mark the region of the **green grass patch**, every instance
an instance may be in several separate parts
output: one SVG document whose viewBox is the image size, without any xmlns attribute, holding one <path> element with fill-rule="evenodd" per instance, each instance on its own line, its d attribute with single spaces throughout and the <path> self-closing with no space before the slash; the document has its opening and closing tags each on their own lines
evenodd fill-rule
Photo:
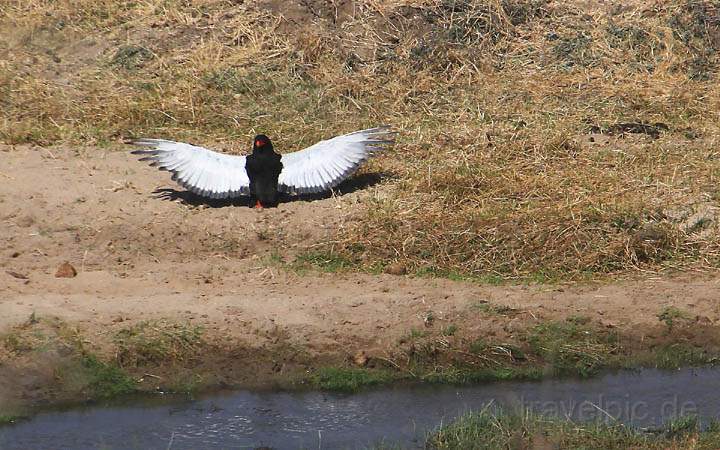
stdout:
<svg viewBox="0 0 720 450">
<path fill-rule="evenodd" d="M 455 335 L 455 334 L 458 330 L 458 326 L 454 324 L 450 324 L 442 329 L 441 333 L 442 335 L 447 337 Z"/>
<path fill-rule="evenodd" d="M 459 385 L 505 381 L 534 380 L 540 380 L 543 376 L 543 372 L 542 368 L 530 367 L 502 367 L 478 369 L 474 368 L 453 366 L 421 375 L 420 378 L 423 382 L 443 384 L 455 384 Z"/>
<path fill-rule="evenodd" d="M 692 318 L 689 313 L 678 308 L 672 306 L 668 306 L 663 309 L 657 316 L 659 321 L 664 322 L 668 329 L 672 329 L 676 325 L 680 323 L 686 322 Z"/>
<path fill-rule="evenodd" d="M 665 449 L 676 448 L 715 449 L 720 445 L 720 433 L 714 425 L 702 431 L 696 417 L 683 417 L 669 423 L 655 433 L 646 433 L 618 424 L 609 424 L 601 422 L 585 423 L 577 423 L 567 420 L 544 417 L 527 413 L 523 414 L 511 414 L 485 410 L 480 412 L 468 414 L 434 432 L 427 438 L 426 447 L 436 450 L 482 450 L 532 448 L 574 449 L 597 450 L 628 448 L 639 449 Z"/>
<path fill-rule="evenodd" d="M 114 337 L 114 341 L 117 347 L 117 362 L 122 366 L 137 366 L 149 364 L 158 364 L 170 361 L 183 361 L 199 352 L 202 344 L 202 337 L 203 331 L 201 327 L 189 324 L 182 324 L 163 321 L 143 321 L 132 326 L 119 330 Z"/>
<path fill-rule="evenodd" d="M 471 353 L 475 353 L 477 354 L 482 353 L 489 348 L 489 344 L 484 338 L 480 337 L 475 339 L 470 343 L 468 348 Z"/>
<path fill-rule="evenodd" d="M 567 317 L 566 320 L 567 322 L 580 326 L 589 324 L 591 322 L 591 318 L 587 316 L 581 315 L 572 315 L 574 316 Z"/>
<path fill-rule="evenodd" d="M 124 45 L 118 49 L 112 58 L 111 64 L 129 70 L 134 70 L 142 67 L 145 63 L 153 58 L 153 53 L 148 49 L 142 46 L 136 45 Z"/>
<path fill-rule="evenodd" d="M 0 414 L 0 426 L 6 425 L 10 425 L 18 422 L 22 420 L 27 419 L 27 416 L 11 414 Z"/>
<path fill-rule="evenodd" d="M 296 272 L 303 273 L 311 269 L 318 270 L 322 272 L 332 273 L 358 267 L 353 261 L 341 255 L 329 252 L 307 252 L 297 255 L 292 263 L 288 266 Z"/>
<path fill-rule="evenodd" d="M 0 344 L 11 353 L 18 355 L 29 353 L 41 354 L 45 352 L 50 351 L 59 346 L 76 350 L 81 347 L 80 343 L 77 338 L 77 330 L 67 326 L 64 322 L 58 319 L 39 319 L 33 311 L 27 321 L 19 325 L 12 328 L 12 330 L 0 335 Z"/>
<path fill-rule="evenodd" d="M 546 361 L 552 368 L 553 373 L 557 375 L 578 375 L 584 377 L 594 375 L 600 370 L 607 367 L 614 361 L 617 348 L 617 336 L 612 333 L 603 332 L 579 324 L 573 321 L 543 323 L 536 326 L 529 331 L 528 340 L 532 351 Z"/>
<path fill-rule="evenodd" d="M 655 365 L 655 367 L 663 369 L 677 369 L 682 367 L 707 365 L 718 362 L 718 358 L 714 355 L 709 354 L 706 349 L 685 343 L 675 343 L 662 346 L 653 350 L 652 359 L 648 362 Z"/>
<path fill-rule="evenodd" d="M 37 346 L 36 340 L 31 338 L 30 336 L 15 332 L 9 333 L 4 336 L 2 341 L 5 348 L 11 352 L 18 354 L 26 353 L 34 350 Z"/>
<path fill-rule="evenodd" d="M 399 339 L 399 343 L 403 343 L 412 342 L 427 337 L 429 333 L 424 330 L 413 328 L 411 328 L 410 331 Z"/>
<path fill-rule="evenodd" d="M 100 361 L 95 355 L 84 355 L 82 358 L 82 365 L 84 372 L 88 379 L 88 386 L 91 392 L 92 398 L 111 398 L 135 392 L 137 387 L 136 382 L 127 374 L 117 366 Z"/>
<path fill-rule="evenodd" d="M 496 305 L 488 302 L 484 300 L 481 300 L 470 303 L 470 309 L 476 311 L 492 315 L 500 315 L 504 316 L 516 314 L 517 310 L 511 307 L 503 305 Z"/>
<path fill-rule="evenodd" d="M 184 374 L 173 381 L 173 379 L 167 387 L 167 390 L 171 392 L 191 395 L 201 391 L 206 385 L 206 381 L 202 374 L 195 373 L 190 374 Z"/>
<path fill-rule="evenodd" d="M 313 387 L 325 390 L 336 391 L 354 392 L 364 388 L 388 383 L 399 379 L 400 375 L 384 370 L 377 370 L 353 368 L 345 368 L 325 367 L 317 370 L 310 380 Z"/>
</svg>

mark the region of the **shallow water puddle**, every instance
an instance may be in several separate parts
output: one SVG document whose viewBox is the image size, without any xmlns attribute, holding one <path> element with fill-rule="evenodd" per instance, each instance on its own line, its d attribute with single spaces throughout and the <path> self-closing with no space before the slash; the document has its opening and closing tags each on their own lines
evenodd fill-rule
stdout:
<svg viewBox="0 0 720 450">
<path fill-rule="evenodd" d="M 394 387 L 348 395 L 313 392 L 298 393 L 278 392 L 231 392 L 209 396 L 193 401 L 174 398 L 135 401 L 129 405 L 93 406 L 40 414 L 27 421 L 0 428 L 0 449 L 59 448 L 86 449 L 213 449 L 269 447 L 276 449 L 310 449 L 363 448 L 378 442 L 398 443 L 410 448 L 420 446 L 427 432 L 465 412 L 481 409 L 490 403 L 510 408 L 529 408 L 535 411 L 581 420 L 618 420 L 641 427 L 657 426 L 680 415 L 695 414 L 705 418 L 720 418 L 720 368 L 702 368 L 674 371 L 648 370 L 610 374 L 590 380 L 550 380 L 538 382 L 507 382 L 465 387 L 441 386 Z"/>
</svg>

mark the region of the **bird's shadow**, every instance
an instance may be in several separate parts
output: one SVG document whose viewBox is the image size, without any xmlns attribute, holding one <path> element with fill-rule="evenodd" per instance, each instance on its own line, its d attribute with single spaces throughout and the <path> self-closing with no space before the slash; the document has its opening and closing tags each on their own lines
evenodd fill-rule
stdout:
<svg viewBox="0 0 720 450">
<path fill-rule="evenodd" d="M 395 175 L 385 172 L 372 172 L 357 175 L 346 180 L 332 190 L 320 193 L 312 194 L 301 194 L 297 195 L 281 194 L 279 198 L 279 203 L 286 203 L 300 201 L 312 201 L 326 199 L 335 196 L 341 196 L 379 184 L 383 180 L 393 179 Z M 177 201 L 187 205 L 198 206 L 202 205 L 214 208 L 220 208 L 232 206 L 240 206 L 251 207 L 251 199 L 245 196 L 237 198 L 227 199 L 212 199 L 203 197 L 186 190 L 178 190 L 171 188 L 160 188 L 153 191 L 154 197 L 162 200 Z"/>
</svg>

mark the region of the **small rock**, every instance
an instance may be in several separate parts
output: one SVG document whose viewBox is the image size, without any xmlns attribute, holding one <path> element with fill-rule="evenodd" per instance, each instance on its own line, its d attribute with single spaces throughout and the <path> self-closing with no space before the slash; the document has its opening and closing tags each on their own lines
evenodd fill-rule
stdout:
<svg viewBox="0 0 720 450">
<path fill-rule="evenodd" d="M 368 358 L 364 351 L 361 350 L 357 352 L 353 358 L 353 360 L 356 365 L 360 367 L 364 367 L 367 363 L 368 362 Z"/>
<path fill-rule="evenodd" d="M 62 278 L 72 278 L 77 275 L 77 271 L 70 263 L 66 261 L 59 266 L 55 275 L 55 277 Z"/>
<path fill-rule="evenodd" d="M 407 269 L 405 265 L 401 263 L 395 263 L 388 265 L 385 269 L 385 273 L 393 275 L 403 275 L 407 274 Z"/>
<path fill-rule="evenodd" d="M 22 253 L 15 251 L 17 252 L 13 252 L 11 255 L 12 258 L 16 258 L 20 256 L 21 254 Z"/>
</svg>

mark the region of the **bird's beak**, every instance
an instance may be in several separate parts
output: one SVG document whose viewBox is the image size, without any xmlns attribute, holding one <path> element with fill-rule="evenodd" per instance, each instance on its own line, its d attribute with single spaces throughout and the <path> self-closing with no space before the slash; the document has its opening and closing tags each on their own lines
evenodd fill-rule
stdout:
<svg viewBox="0 0 720 450">
<path fill-rule="evenodd" d="M 255 208 L 258 209 L 262 209 L 263 207 L 263 206 L 259 200 L 256 200 L 256 203 Z"/>
</svg>

